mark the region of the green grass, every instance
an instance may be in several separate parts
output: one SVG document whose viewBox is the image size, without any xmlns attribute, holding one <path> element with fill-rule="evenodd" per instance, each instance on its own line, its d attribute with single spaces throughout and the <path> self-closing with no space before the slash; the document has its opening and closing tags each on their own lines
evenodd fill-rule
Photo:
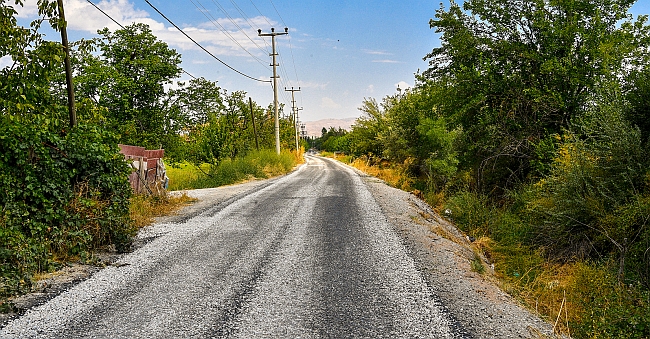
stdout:
<svg viewBox="0 0 650 339">
<path fill-rule="evenodd" d="M 168 168 L 167 174 L 170 179 L 169 190 L 195 189 L 217 187 L 246 181 L 256 179 L 262 179 L 285 174 L 291 171 L 296 165 L 302 161 L 302 155 L 293 153 L 288 151 L 284 151 L 279 155 L 270 150 L 253 151 L 244 157 L 233 159 L 227 159 L 222 161 L 216 165 L 204 164 L 199 169 L 192 165 L 188 164 L 183 164 L 175 168 Z"/>
<path fill-rule="evenodd" d="M 166 170 L 167 170 L 167 176 L 170 177 L 168 190 L 173 191 L 189 189 L 195 188 L 191 185 L 204 174 L 195 166 L 188 163 L 183 163 L 175 167 L 168 166 Z M 201 168 L 205 171 L 209 170 L 209 164 L 204 164 Z"/>
</svg>

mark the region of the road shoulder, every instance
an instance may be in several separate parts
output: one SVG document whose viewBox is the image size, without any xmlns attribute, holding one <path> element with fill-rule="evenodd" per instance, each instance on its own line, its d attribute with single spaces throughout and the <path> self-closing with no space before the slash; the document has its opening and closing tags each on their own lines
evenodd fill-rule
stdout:
<svg viewBox="0 0 650 339">
<path fill-rule="evenodd" d="M 430 286 L 461 325 L 476 338 L 529 338 L 552 337 L 552 326 L 520 305 L 517 301 L 498 287 L 488 264 L 484 262 L 487 271 L 482 275 L 473 271 L 470 262 L 476 258 L 468 240 L 451 224 L 440 217 L 424 202 L 412 194 L 390 187 L 380 180 L 364 174 L 360 174 L 367 187 L 413 258 Z"/>
<path fill-rule="evenodd" d="M 0 328 L 4 327 L 9 321 L 19 317 L 29 309 L 43 304 L 95 274 L 105 267 L 117 265 L 123 255 L 114 251 L 110 252 L 95 252 L 93 264 L 68 263 L 58 271 L 46 274 L 33 285 L 30 293 L 10 298 L 6 300 L 11 304 L 11 310 L 6 313 L 0 313 Z M 135 239 L 130 252 L 132 252 L 143 246 L 152 239 L 165 233 L 166 225 L 183 223 L 195 216 L 205 213 L 214 213 L 216 209 L 222 208 L 231 202 L 254 191 L 261 189 L 271 184 L 283 176 L 267 179 L 253 180 L 243 183 L 214 188 L 169 192 L 173 195 L 185 194 L 198 200 L 194 203 L 186 206 L 171 215 L 156 218 L 154 223 L 141 229 Z"/>
</svg>

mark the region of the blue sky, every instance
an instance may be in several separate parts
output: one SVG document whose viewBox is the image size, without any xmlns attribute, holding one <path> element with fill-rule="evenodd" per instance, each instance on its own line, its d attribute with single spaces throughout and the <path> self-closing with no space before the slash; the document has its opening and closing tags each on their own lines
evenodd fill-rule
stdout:
<svg viewBox="0 0 650 339">
<path fill-rule="evenodd" d="M 421 58 L 439 44 L 437 36 L 429 27 L 428 23 L 440 6 L 440 1 L 409 0 L 405 1 L 332 0 L 328 1 L 303 0 L 299 1 L 275 0 L 149 0 L 152 4 L 220 59 L 242 72 L 255 78 L 269 80 L 272 74 L 270 63 L 270 38 L 263 39 L 257 36 L 257 28 L 269 33 L 271 27 L 281 30 L 289 27 L 289 35 L 277 37 L 280 67 L 280 101 L 290 107 L 291 94 L 284 91 L 285 87 L 302 88 L 296 95 L 297 106 L 302 108 L 300 120 L 311 121 L 327 118 L 344 118 L 360 116 L 358 109 L 363 99 L 369 97 L 380 98 L 394 93 L 398 84 L 402 88 L 413 85 L 415 71 L 427 69 L 427 64 Z M 244 90 L 259 104 L 265 106 L 274 101 L 271 84 L 253 81 L 232 71 L 202 51 L 173 28 L 143 0 L 92 0 L 96 4 L 120 23 L 126 25 L 135 21 L 149 24 L 156 35 L 182 54 L 182 67 L 192 75 L 218 81 L 219 85 L 229 91 Z M 64 4 L 69 25 L 69 37 L 70 41 L 96 36 L 95 31 L 106 26 L 113 30 L 118 27 L 84 0 L 66 0 Z M 21 23 L 26 25 L 34 17 L 36 0 L 25 0 L 25 8 L 20 10 Z M 631 10 L 634 15 L 650 13 L 650 0 L 639 0 Z M 52 40 L 59 37 L 55 34 L 51 34 Z M 189 76 L 185 75 L 180 79 L 187 80 Z"/>
</svg>

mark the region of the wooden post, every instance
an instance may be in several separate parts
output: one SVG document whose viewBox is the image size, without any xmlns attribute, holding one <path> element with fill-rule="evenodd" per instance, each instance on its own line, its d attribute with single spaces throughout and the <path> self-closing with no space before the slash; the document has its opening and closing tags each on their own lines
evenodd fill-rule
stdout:
<svg viewBox="0 0 650 339">
<path fill-rule="evenodd" d="M 77 125 L 74 92 L 72 72 L 71 68 L 69 46 L 67 36 L 67 28 L 66 30 L 67 23 L 65 19 L 63 3 L 62 0 L 57 0 L 60 23 L 60 27 L 62 42 L 65 52 L 64 64 L 65 68 L 67 89 L 70 127 L 73 128 Z"/>
</svg>

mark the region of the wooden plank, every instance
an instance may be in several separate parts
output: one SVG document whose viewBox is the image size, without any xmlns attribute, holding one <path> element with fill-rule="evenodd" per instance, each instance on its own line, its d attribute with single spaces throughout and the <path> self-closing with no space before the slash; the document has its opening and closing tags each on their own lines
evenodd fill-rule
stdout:
<svg viewBox="0 0 650 339">
<path fill-rule="evenodd" d="M 120 148 L 120 153 L 126 155 L 124 156 L 143 157 L 145 156 L 145 149 L 144 147 L 128 145 L 118 144 Z"/>
</svg>

